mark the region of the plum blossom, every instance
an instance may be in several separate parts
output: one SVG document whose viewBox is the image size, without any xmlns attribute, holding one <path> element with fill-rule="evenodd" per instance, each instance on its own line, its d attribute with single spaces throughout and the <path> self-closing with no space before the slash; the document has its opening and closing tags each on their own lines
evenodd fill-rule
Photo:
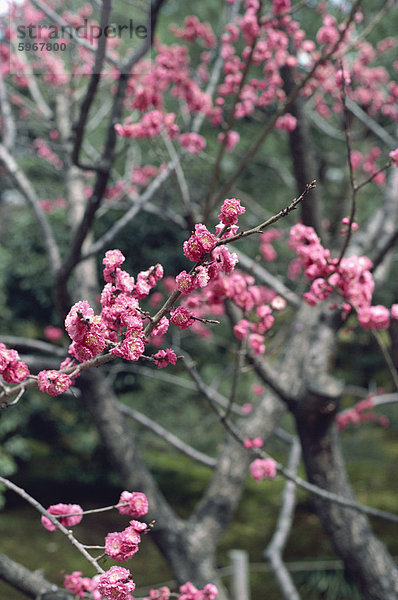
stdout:
<svg viewBox="0 0 398 600">
<path fill-rule="evenodd" d="M 145 494 L 140 492 L 133 492 L 123 491 L 120 497 L 118 505 L 116 507 L 120 514 L 124 514 L 129 515 L 133 517 L 140 517 L 144 515 L 148 512 L 148 502 L 147 498 Z"/>
<path fill-rule="evenodd" d="M 57 396 L 63 393 L 71 386 L 72 382 L 69 376 L 65 373 L 61 373 L 55 370 L 43 370 L 38 373 L 38 386 L 41 391 L 48 394 L 52 396 Z"/>
<path fill-rule="evenodd" d="M 188 133 L 181 134 L 179 138 L 179 142 L 182 147 L 186 149 L 186 151 L 192 154 L 197 154 L 203 150 L 206 145 L 206 140 L 200 135 L 192 132 Z"/>
<path fill-rule="evenodd" d="M 135 588 L 135 584 L 131 578 L 131 574 L 129 570 L 118 566 L 113 566 L 105 573 L 101 575 L 98 580 L 98 588 L 103 597 L 107 600 L 129 600 L 129 595 L 132 594 Z"/>
<path fill-rule="evenodd" d="M 390 313 L 388 309 L 384 306 L 380 305 L 374 306 L 366 306 L 361 308 L 358 312 L 358 321 L 362 328 L 370 330 L 373 329 L 385 329 L 389 327 L 390 323 Z"/>
<path fill-rule="evenodd" d="M 177 356 L 173 350 L 169 348 L 165 350 L 160 350 L 152 356 L 155 360 L 155 363 L 158 368 L 163 368 L 170 364 L 176 364 L 177 360 Z"/>
<path fill-rule="evenodd" d="M 274 479 L 276 475 L 277 469 L 276 463 L 273 459 L 269 458 L 263 459 L 257 459 L 252 462 L 250 466 L 250 470 L 251 474 L 256 481 L 260 481 L 264 478 L 269 479 Z"/>
<path fill-rule="evenodd" d="M 4 343 L 0 343 L 0 373 L 4 381 L 8 383 L 20 383 L 30 376 L 30 373 L 27 365 L 21 360 L 17 351 L 12 349 L 7 349 Z"/>
<path fill-rule="evenodd" d="M 170 321 L 172 324 L 177 326 L 182 329 L 187 329 L 192 325 L 193 321 L 191 317 L 192 314 L 190 310 L 184 307 L 180 306 L 175 309 L 171 311 L 170 316 L 171 316 Z"/>
<path fill-rule="evenodd" d="M 66 575 L 64 579 L 64 587 L 70 591 L 76 596 L 83 599 L 87 596 L 87 592 L 91 592 L 93 594 L 94 600 L 101 600 L 96 593 L 97 587 L 97 583 L 96 578 L 82 577 L 82 572 L 74 571 L 70 575 Z"/>
<path fill-rule="evenodd" d="M 65 527 L 71 527 L 80 523 L 83 517 L 83 510 L 81 506 L 76 504 L 68 504 L 60 503 L 55 505 L 51 505 L 46 511 L 58 518 L 59 523 Z M 49 518 L 43 515 L 41 518 L 42 525 L 49 531 L 54 531 L 58 528 L 51 522 Z"/>
<path fill-rule="evenodd" d="M 286 113 L 286 114 L 278 118 L 275 123 L 275 127 L 278 129 L 283 130 L 290 132 L 294 130 L 296 128 L 297 124 L 297 120 L 294 116 L 289 113 Z"/>
<path fill-rule="evenodd" d="M 238 216 L 244 213 L 246 209 L 240 204 L 240 200 L 235 198 L 225 199 L 223 204 L 221 208 L 221 212 L 218 216 L 219 220 L 225 225 L 232 225 L 238 223 Z"/>
<path fill-rule="evenodd" d="M 398 167 L 398 148 L 397 148 L 389 153 L 389 157 L 391 158 L 393 164 Z"/>
</svg>

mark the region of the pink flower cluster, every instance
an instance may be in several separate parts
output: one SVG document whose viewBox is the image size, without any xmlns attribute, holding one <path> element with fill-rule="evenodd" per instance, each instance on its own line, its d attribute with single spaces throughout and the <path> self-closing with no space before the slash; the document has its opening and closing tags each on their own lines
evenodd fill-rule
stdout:
<svg viewBox="0 0 398 600">
<path fill-rule="evenodd" d="M 87 593 L 91 594 L 94 600 L 102 600 L 102 596 L 98 590 L 98 576 L 92 578 L 86 577 L 82 577 L 82 572 L 78 571 L 75 571 L 70 574 L 65 576 L 64 581 L 64 586 L 67 590 L 71 591 L 74 595 L 82 599 L 87 597 Z"/>
<path fill-rule="evenodd" d="M 98 589 L 105 600 L 129 600 L 135 588 L 135 583 L 133 582 L 131 574 L 129 570 L 118 566 L 113 566 L 105 573 L 101 575 L 98 580 Z"/>
<path fill-rule="evenodd" d="M 264 459 L 257 459 L 252 462 L 250 466 L 250 471 L 252 476 L 256 481 L 260 481 L 265 478 L 266 479 L 275 479 L 277 471 L 277 467 L 276 463 L 273 459 L 269 458 Z"/>
<path fill-rule="evenodd" d="M 153 358 L 157 368 L 163 368 L 170 364 L 175 365 L 177 361 L 177 357 L 174 351 L 170 348 L 166 348 L 165 350 L 160 350 L 153 355 Z"/>
<path fill-rule="evenodd" d="M 192 583 L 188 582 L 178 588 L 180 593 L 177 600 L 216 600 L 218 593 L 217 587 L 212 584 L 207 584 L 202 590 L 198 590 Z"/>
<path fill-rule="evenodd" d="M 260 251 L 263 257 L 267 262 L 273 262 L 276 258 L 276 253 L 271 243 L 283 236 L 283 232 L 275 228 L 269 228 L 261 234 L 260 239 Z"/>
<path fill-rule="evenodd" d="M 263 447 L 263 441 L 261 438 L 257 437 L 256 437 L 252 439 L 249 439 L 251 438 L 245 440 L 244 443 L 244 447 L 248 449 Z"/>
<path fill-rule="evenodd" d="M 170 598 L 175 596 L 176 600 L 216 600 L 218 593 L 217 587 L 212 584 L 208 584 L 201 590 L 197 589 L 192 583 L 188 582 L 179 587 L 179 594 L 172 594 L 168 587 L 164 586 L 162 588 L 150 590 L 150 595 L 142 600 L 170 600 Z"/>
<path fill-rule="evenodd" d="M 138 518 L 147 514 L 148 510 L 148 502 L 147 498 L 145 494 L 140 492 L 133 492 L 123 491 L 120 497 L 118 505 L 116 507 L 120 514 L 127 515 Z"/>
<path fill-rule="evenodd" d="M 214 247 L 217 241 L 216 236 L 208 231 L 205 225 L 201 224 L 195 224 L 195 231 L 192 235 L 183 245 L 183 250 L 186 257 L 192 261 L 199 261 L 203 255 L 210 252 Z"/>
<path fill-rule="evenodd" d="M 175 113 L 164 113 L 157 109 L 144 113 L 140 122 L 132 124 L 128 118 L 123 125 L 119 123 L 115 125 L 115 131 L 119 136 L 129 138 L 150 138 L 159 136 L 163 131 L 167 134 L 169 138 L 173 139 L 177 137 L 179 132 L 179 128 L 175 122 L 176 117 Z"/>
<path fill-rule="evenodd" d="M 127 561 L 138 551 L 141 538 L 140 533 L 144 532 L 147 528 L 146 523 L 134 520 L 131 520 L 129 526 L 120 532 L 108 533 L 105 539 L 105 553 L 111 558 L 116 561 Z"/>
<path fill-rule="evenodd" d="M 4 343 L 0 343 L 0 374 L 4 381 L 8 383 L 13 383 L 17 384 L 22 382 L 30 376 L 30 373 L 27 365 L 21 360 L 17 351 L 12 349 L 7 349 Z"/>
<path fill-rule="evenodd" d="M 396 149 L 390 152 L 389 155 L 390 158 L 393 164 L 397 167 L 398 167 L 398 148 L 396 148 Z"/>
<path fill-rule="evenodd" d="M 50 514 L 58 518 L 59 523 L 65 527 L 71 527 L 80 523 L 83 517 L 83 510 L 81 506 L 76 504 L 66 504 L 60 503 L 55 505 L 51 505 L 47 510 Z M 51 522 L 49 518 L 43 515 L 41 518 L 42 525 L 49 531 L 56 531 L 57 527 Z"/>
<path fill-rule="evenodd" d="M 221 208 L 221 212 L 218 216 L 221 223 L 226 226 L 236 224 L 238 223 L 238 216 L 245 212 L 245 208 L 241 206 L 240 202 L 241 201 L 235 198 L 225 200 Z"/>
<path fill-rule="evenodd" d="M 48 394 L 52 396 L 57 396 L 63 393 L 71 386 L 72 382 L 71 378 L 67 374 L 54 370 L 43 370 L 38 373 L 38 386 L 41 391 Z"/>
<path fill-rule="evenodd" d="M 272 314 L 272 310 L 269 305 L 259 302 L 256 311 L 257 321 L 250 321 L 246 319 L 242 319 L 236 323 L 233 329 L 235 336 L 239 339 L 244 339 L 248 337 L 249 344 L 255 354 L 259 355 L 265 353 L 264 335 L 272 326 L 274 322 L 274 318 Z"/>
<path fill-rule="evenodd" d="M 297 125 L 297 120 L 294 116 L 289 113 L 286 113 L 286 114 L 278 118 L 275 123 L 275 127 L 280 130 L 284 130 L 285 131 L 290 132 L 295 130 Z"/>
<path fill-rule="evenodd" d="M 342 259 L 339 264 L 338 259 L 331 258 L 329 250 L 324 248 L 314 230 L 299 223 L 292 227 L 290 232 L 289 245 L 297 253 L 307 278 L 312 281 L 310 291 L 302 295 L 308 304 L 313 305 L 330 297 L 333 291 L 339 292 L 344 301 L 342 308 L 346 314 L 350 312 L 352 306 L 357 310 L 359 323 L 365 329 L 386 329 L 390 323 L 390 312 L 384 305 L 371 306 L 372 296 L 374 288 L 374 281 L 370 270 L 372 266 L 371 260 L 363 256 L 352 256 Z"/>
<path fill-rule="evenodd" d="M 179 142 L 182 147 L 186 149 L 186 151 L 192 154 L 197 154 L 205 148 L 206 144 L 206 140 L 202 136 L 198 134 L 193 132 L 185 133 L 179 136 Z"/>
<path fill-rule="evenodd" d="M 93 310 L 86 301 L 77 302 L 71 309 L 65 320 L 65 327 L 72 340 L 69 350 L 70 354 L 78 361 L 85 361 L 102 352 L 107 346 L 111 347 L 110 352 L 127 360 L 137 361 L 145 350 L 143 327 L 143 316 L 139 309 L 138 301 L 146 297 L 159 280 L 163 277 L 163 268 L 159 264 L 139 273 L 136 282 L 121 266 L 125 259 L 119 249 L 107 251 L 103 260 L 104 268 L 104 277 L 106 284 L 101 294 L 100 300 L 102 308 L 100 315 L 95 315 Z M 157 333 L 166 331 L 169 323 L 165 317 L 158 325 Z"/>
<path fill-rule="evenodd" d="M 385 306 L 381 305 L 376 305 L 372 306 L 367 306 L 361 307 L 358 311 L 358 321 L 362 328 L 367 330 L 380 329 L 385 329 L 389 327 L 390 323 L 390 312 Z"/>
<path fill-rule="evenodd" d="M 197 40 L 203 40 L 204 45 L 208 48 L 213 48 L 216 44 L 216 38 L 209 23 L 201 23 L 197 17 L 193 15 L 190 15 L 185 18 L 184 27 L 180 28 L 175 25 L 170 25 L 170 30 L 175 37 L 191 42 L 195 42 Z"/>
<path fill-rule="evenodd" d="M 383 427 L 388 427 L 389 421 L 387 417 L 378 414 L 371 411 L 374 406 L 374 402 L 371 396 L 359 402 L 355 406 L 340 413 L 336 417 L 337 428 L 341 431 L 345 429 L 349 426 L 357 426 L 364 423 L 373 422 L 379 423 Z"/>
<path fill-rule="evenodd" d="M 46 141 L 40 138 L 36 138 L 34 144 L 36 150 L 38 155 L 46 160 L 50 163 L 57 169 L 63 169 L 63 163 L 58 157 L 50 148 L 47 144 Z"/>
</svg>

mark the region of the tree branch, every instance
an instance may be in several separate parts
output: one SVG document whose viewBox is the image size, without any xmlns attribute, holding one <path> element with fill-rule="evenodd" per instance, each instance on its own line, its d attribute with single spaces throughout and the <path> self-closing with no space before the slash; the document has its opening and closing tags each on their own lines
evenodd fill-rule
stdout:
<svg viewBox="0 0 398 600">
<path fill-rule="evenodd" d="M 11 559 L 3 553 L 0 553 L 0 578 L 7 583 L 27 596 L 34 599 L 47 592 L 56 592 L 60 589 L 56 585 L 52 584 L 47 580 L 38 572 L 32 572 L 19 563 Z M 72 600 L 66 591 L 63 596 L 59 595 L 56 599 L 63 600 Z"/>
<path fill-rule="evenodd" d="M 41 209 L 37 195 L 32 185 L 5 146 L 0 143 L 0 160 L 6 169 L 12 180 L 32 209 L 34 213 L 43 237 L 44 245 L 46 249 L 50 268 L 53 275 L 60 266 L 60 259 L 59 250 L 54 237 L 52 229 L 43 210 Z"/>
<path fill-rule="evenodd" d="M 165 440 L 171 445 L 187 456 L 199 463 L 211 468 L 214 468 L 217 460 L 197 450 L 184 442 L 179 438 L 148 417 L 118 401 L 118 408 L 122 414 L 130 417 L 156 434 L 156 435 Z"/>
<path fill-rule="evenodd" d="M 264 552 L 264 556 L 270 563 L 273 572 L 283 596 L 287 600 L 301 600 L 295 587 L 292 579 L 282 559 L 282 554 L 292 527 L 295 507 L 295 495 L 296 485 L 291 481 L 287 481 L 282 496 L 282 504 L 275 530 L 272 538 Z M 301 455 L 301 448 L 298 439 L 294 438 L 292 444 L 288 465 L 289 472 L 296 475 Z"/>
</svg>

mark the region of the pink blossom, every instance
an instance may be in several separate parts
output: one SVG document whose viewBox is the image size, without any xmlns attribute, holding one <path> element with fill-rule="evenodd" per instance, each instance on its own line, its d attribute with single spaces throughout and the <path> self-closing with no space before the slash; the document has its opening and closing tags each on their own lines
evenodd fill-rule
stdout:
<svg viewBox="0 0 398 600">
<path fill-rule="evenodd" d="M 359 309 L 358 314 L 358 321 L 362 328 L 371 330 L 372 329 L 385 329 L 389 327 L 390 323 L 390 313 L 388 309 L 384 306 L 380 305 L 374 306 L 366 306 Z"/>
<path fill-rule="evenodd" d="M 272 9 L 274 14 L 276 15 L 289 12 L 291 8 L 291 4 L 290 0 L 273 0 L 272 3 Z"/>
<path fill-rule="evenodd" d="M 10 361 L 6 367 L 1 373 L 3 378 L 6 383 L 13 383 L 17 384 L 22 382 L 30 376 L 29 367 L 22 361 Z"/>
<path fill-rule="evenodd" d="M 117 249 L 113 250 L 110 250 L 105 253 L 105 256 L 102 262 L 105 266 L 106 267 L 112 268 L 114 269 L 121 266 L 121 265 L 125 260 L 125 258 L 121 251 Z"/>
<path fill-rule="evenodd" d="M 154 590 L 156 589 L 152 589 L 151 588 L 149 597 L 144 598 L 143 600 L 170 600 L 170 596 L 171 594 L 170 589 L 166 586 L 162 586 L 161 588 Z"/>
<path fill-rule="evenodd" d="M 176 277 L 176 289 L 180 291 L 180 292 L 184 294 L 188 294 L 192 292 L 196 288 L 194 278 L 195 277 L 184 270 Z"/>
<path fill-rule="evenodd" d="M 250 403 L 246 403 L 242 405 L 242 413 L 246 415 L 251 413 L 253 409 L 253 405 Z"/>
<path fill-rule="evenodd" d="M 152 333 L 153 336 L 159 336 L 164 334 L 167 332 L 169 325 L 169 320 L 164 315 L 160 320 L 159 322 L 153 330 Z"/>
<path fill-rule="evenodd" d="M 93 579 L 87 577 L 82 577 L 82 572 L 74 571 L 69 575 L 65 576 L 64 581 L 64 587 L 72 592 L 76 596 L 83 599 L 87 596 L 86 592 L 91 592 L 95 600 L 100 600 L 95 594 L 97 587 L 97 583 L 94 577 Z"/>
<path fill-rule="evenodd" d="M 249 336 L 249 344 L 251 348 L 256 355 L 259 355 L 264 354 L 265 350 L 264 337 L 261 335 L 254 333 Z"/>
<path fill-rule="evenodd" d="M 398 304 L 393 304 L 391 307 L 391 318 L 396 319 L 398 319 Z"/>
<path fill-rule="evenodd" d="M 148 512 L 148 502 L 147 498 L 145 494 L 140 492 L 133 492 L 123 491 L 120 497 L 118 505 L 116 507 L 120 514 L 124 514 L 129 515 L 133 517 L 140 517 L 144 515 Z"/>
<path fill-rule="evenodd" d="M 192 325 L 193 321 L 191 318 L 191 311 L 184 307 L 180 306 L 170 312 L 170 322 L 174 325 L 178 326 L 182 329 L 187 329 Z"/>
<path fill-rule="evenodd" d="M 80 301 L 72 306 L 65 320 L 65 327 L 72 340 L 78 341 L 87 333 L 87 326 L 86 322 L 94 315 L 94 311 L 86 301 Z"/>
<path fill-rule="evenodd" d="M 265 389 L 264 386 L 257 384 L 253 384 L 251 388 L 252 391 L 254 395 L 261 397 L 263 394 Z"/>
<path fill-rule="evenodd" d="M 45 328 L 44 332 L 45 338 L 51 342 L 54 342 L 60 340 L 63 336 L 63 332 L 61 328 L 49 325 Z"/>
<path fill-rule="evenodd" d="M 119 268 L 116 268 L 115 275 L 115 288 L 120 291 L 127 293 L 131 293 L 134 288 L 134 278 L 130 276 L 127 272 Z"/>
<path fill-rule="evenodd" d="M 76 525 L 81 522 L 83 515 L 83 510 L 81 506 L 76 504 L 66 504 L 61 503 L 54 505 L 52 505 L 46 510 L 52 515 L 56 517 L 61 525 L 68 528 Z M 49 518 L 43 515 L 41 518 L 42 525 L 49 531 L 54 531 L 58 528 L 51 522 Z"/>
<path fill-rule="evenodd" d="M 69 376 L 65 373 L 61 373 L 55 370 L 43 370 L 38 373 L 38 386 L 41 391 L 48 394 L 52 396 L 57 396 L 63 393 L 71 386 L 72 382 Z"/>
<path fill-rule="evenodd" d="M 215 258 L 217 265 L 215 268 L 214 265 L 210 265 L 209 272 L 211 275 L 211 269 L 212 267 L 223 272 L 228 275 L 231 274 L 235 267 L 238 262 L 238 258 L 236 253 L 230 253 L 226 246 L 219 246 L 213 251 L 212 256 Z"/>
<path fill-rule="evenodd" d="M 238 223 L 238 215 L 243 214 L 246 209 L 240 205 L 240 200 L 235 198 L 225 199 L 221 208 L 221 212 L 218 216 L 219 220 L 225 225 L 232 225 Z"/>
<path fill-rule="evenodd" d="M 226 133 L 220 133 L 217 138 L 220 143 L 224 142 L 225 139 L 225 147 L 228 152 L 231 152 L 235 147 L 238 143 L 240 139 L 240 136 L 238 132 L 234 131 L 231 130 Z"/>
<path fill-rule="evenodd" d="M 129 570 L 118 566 L 113 566 L 105 573 L 101 575 L 98 580 L 98 588 L 100 592 L 106 600 L 129 600 L 129 595 L 132 594 L 135 588 L 135 584 L 131 578 L 131 574 Z"/>
<path fill-rule="evenodd" d="M 275 123 L 275 127 L 278 129 L 283 130 L 290 132 L 294 130 L 296 128 L 297 124 L 297 120 L 294 116 L 289 113 L 286 113 L 286 114 L 278 118 Z"/>
<path fill-rule="evenodd" d="M 398 148 L 397 148 L 389 153 L 389 157 L 391 158 L 392 162 L 395 166 L 398 166 Z"/>
<path fill-rule="evenodd" d="M 209 282 L 210 278 L 209 270 L 208 267 L 200 266 L 199 265 L 196 269 L 195 280 L 195 286 L 200 288 L 202 289 L 206 287 Z"/>
<path fill-rule="evenodd" d="M 245 339 L 249 334 L 250 329 L 251 327 L 251 323 L 246 319 L 242 319 L 236 323 L 233 328 L 234 333 L 235 337 L 241 340 Z"/>
<path fill-rule="evenodd" d="M 192 154 L 196 154 L 200 152 L 204 149 L 206 145 L 206 141 L 201 135 L 194 133 L 186 133 L 180 135 L 179 140 L 180 145 L 185 148 L 188 152 Z"/>
<path fill-rule="evenodd" d="M 286 306 L 286 300 L 280 296 L 276 296 L 272 299 L 271 304 L 271 305 L 273 309 L 278 311 L 284 309 Z"/>
<path fill-rule="evenodd" d="M 216 242 L 217 242 L 217 238 L 211 233 L 207 229 L 204 224 L 195 224 L 195 235 L 197 240 L 199 244 L 202 248 L 204 253 L 210 252 L 213 248 Z"/>
<path fill-rule="evenodd" d="M 165 350 L 159 350 L 153 357 L 158 368 L 163 368 L 170 364 L 176 364 L 177 361 L 177 357 L 175 353 L 172 349 L 168 348 Z"/>
<path fill-rule="evenodd" d="M 208 584 L 207 583 L 203 589 L 203 594 L 204 600 L 214 600 L 216 599 L 218 594 L 218 590 L 216 586 L 213 584 Z"/>
<path fill-rule="evenodd" d="M 194 262 L 199 261 L 203 253 L 203 249 L 197 238 L 194 233 L 188 240 L 183 243 L 183 251 L 185 256 L 190 260 Z"/>
<path fill-rule="evenodd" d="M 350 75 L 349 72 L 340 69 L 336 72 L 335 77 L 335 82 L 338 88 L 342 88 L 343 86 L 343 81 L 345 86 L 346 86 L 350 85 L 351 81 Z"/>
<path fill-rule="evenodd" d="M 125 544 L 124 541 L 123 532 L 115 532 L 111 533 L 108 533 L 105 539 L 105 551 L 108 556 L 114 560 L 120 562 L 129 560 L 138 550 L 138 543 L 134 544 Z"/>
<path fill-rule="evenodd" d="M 273 459 L 269 458 L 263 459 L 257 459 L 252 462 L 250 466 L 250 470 L 251 474 L 256 481 L 260 481 L 264 478 L 269 479 L 274 479 L 276 475 L 277 469 L 276 463 Z"/>
<path fill-rule="evenodd" d="M 126 336 L 121 345 L 111 349 L 109 352 L 127 360 L 133 361 L 137 361 L 145 351 L 145 346 L 143 340 L 143 334 L 141 330 L 133 328 L 127 332 Z"/>
</svg>

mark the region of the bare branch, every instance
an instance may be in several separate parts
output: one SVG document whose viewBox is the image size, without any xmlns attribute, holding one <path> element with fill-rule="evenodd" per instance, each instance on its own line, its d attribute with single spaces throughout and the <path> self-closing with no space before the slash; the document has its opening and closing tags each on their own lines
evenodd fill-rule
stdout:
<svg viewBox="0 0 398 600">
<path fill-rule="evenodd" d="M 52 524 L 56 526 L 69 540 L 77 549 L 90 563 L 95 568 L 98 573 L 104 573 L 104 570 L 99 565 L 97 561 L 88 553 L 84 547 L 74 536 L 71 531 L 62 525 L 59 520 L 46 510 L 42 505 L 23 489 L 16 485 L 6 478 L 0 476 L 0 483 L 4 484 L 9 489 L 15 492 L 35 508 L 39 512 L 50 520 Z"/>
<path fill-rule="evenodd" d="M 78 121 L 74 127 L 75 140 L 72 152 L 72 160 L 75 165 L 84 168 L 80 163 L 79 157 L 85 131 L 86 123 L 89 115 L 90 109 L 94 101 L 100 81 L 102 68 L 105 61 L 107 37 L 102 35 L 98 41 L 98 46 L 95 55 L 95 61 L 89 84 L 87 88 L 86 94 L 80 108 Z M 111 6 L 111 0 L 103 0 L 101 7 L 100 27 L 102 32 L 110 20 Z"/>
<path fill-rule="evenodd" d="M 32 208 L 43 236 L 44 244 L 46 249 L 50 267 L 52 274 L 55 274 L 60 264 L 60 259 L 59 250 L 54 237 L 52 229 L 43 210 L 41 209 L 38 197 L 32 185 L 5 146 L 0 143 L 0 160 L 7 170 L 12 180 Z"/>
<path fill-rule="evenodd" d="M 11 559 L 3 553 L 0 553 L 0 578 L 8 584 L 31 598 L 36 598 L 47 592 L 57 592 L 59 589 L 56 585 L 52 584 L 42 576 L 40 572 L 32 572 L 19 563 Z M 66 600 L 67 597 L 71 600 L 69 596 L 67 596 L 65 591 L 65 596 L 58 600 Z"/>
<path fill-rule="evenodd" d="M 184 454 L 199 463 L 211 468 L 214 468 L 217 460 L 197 450 L 184 442 L 179 438 L 148 417 L 120 402 L 117 405 L 121 413 L 130 417 L 153 432 L 158 436 L 165 440 Z"/>
<path fill-rule="evenodd" d="M 275 531 L 272 538 L 264 552 L 264 557 L 269 560 L 273 573 L 277 580 L 280 589 L 285 600 L 301 600 L 292 579 L 282 559 L 282 554 L 292 527 L 295 507 L 295 493 L 296 485 L 291 481 L 287 481 L 282 496 L 282 505 L 276 525 Z M 289 472 L 297 474 L 298 467 L 301 455 L 301 448 L 298 438 L 294 438 L 292 444 L 288 465 Z"/>
<path fill-rule="evenodd" d="M 355 102 L 351 98 L 347 96 L 346 99 L 346 105 L 349 111 L 369 129 L 376 136 L 385 144 L 390 148 L 394 148 L 396 144 L 396 140 L 367 113 Z"/>
</svg>

